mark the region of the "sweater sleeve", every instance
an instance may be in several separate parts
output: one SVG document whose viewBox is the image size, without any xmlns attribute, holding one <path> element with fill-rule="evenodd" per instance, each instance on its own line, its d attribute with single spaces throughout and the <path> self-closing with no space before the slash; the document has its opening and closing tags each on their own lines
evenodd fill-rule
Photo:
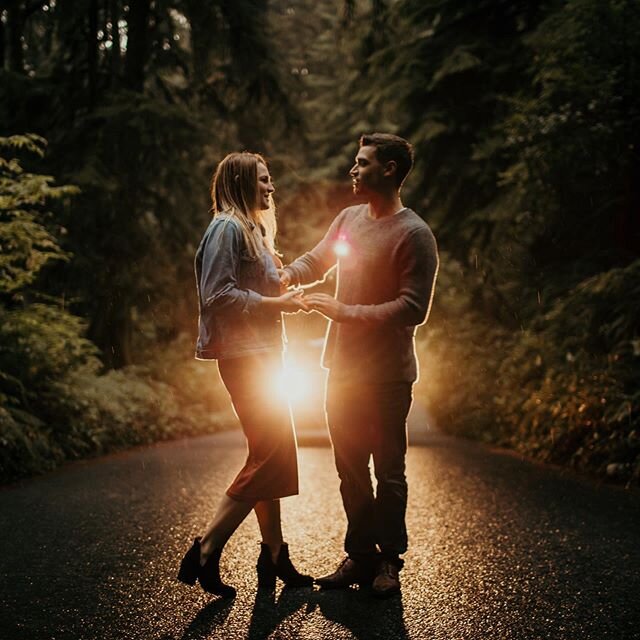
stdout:
<svg viewBox="0 0 640 640">
<path fill-rule="evenodd" d="M 347 210 L 343 210 L 333 221 L 324 237 L 313 249 L 299 257 L 293 262 L 285 267 L 285 271 L 290 275 L 291 283 L 295 285 L 309 285 L 323 280 L 329 271 L 336 265 L 337 259 L 335 251 L 335 243 L 339 239 L 341 226 Z"/>
<path fill-rule="evenodd" d="M 391 324 L 403 326 L 416 326 L 426 322 L 432 302 L 439 263 L 436 240 L 430 230 L 425 227 L 413 231 L 402 244 L 399 249 L 400 268 L 399 275 L 398 294 L 395 299 L 378 304 L 362 305 L 352 305 L 344 304 L 337 322 L 355 323 Z"/>
<path fill-rule="evenodd" d="M 253 290 L 238 288 L 238 276 L 243 242 L 241 229 L 233 222 L 228 220 L 221 221 L 213 226 L 203 248 L 202 267 L 200 286 L 202 300 L 205 307 L 214 307 L 219 311 L 236 310 L 243 313 L 251 313 L 261 304 L 262 296 Z"/>
</svg>

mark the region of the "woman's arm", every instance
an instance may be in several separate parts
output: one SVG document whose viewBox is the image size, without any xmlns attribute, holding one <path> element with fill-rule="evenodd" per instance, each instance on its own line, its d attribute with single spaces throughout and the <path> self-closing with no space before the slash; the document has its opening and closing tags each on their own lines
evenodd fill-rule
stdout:
<svg viewBox="0 0 640 640">
<path fill-rule="evenodd" d="M 238 277 L 241 260 L 241 253 L 243 242 L 241 229 L 232 220 L 220 220 L 211 230 L 203 248 L 200 287 L 202 300 L 205 307 L 215 306 L 219 310 L 236 310 L 242 313 L 251 313 L 260 307 L 268 307 L 276 310 L 294 312 L 306 308 L 301 300 L 301 292 L 291 292 L 275 297 L 264 296 L 250 289 L 239 288 Z"/>
<path fill-rule="evenodd" d="M 247 289 L 243 289 L 238 286 L 238 279 L 241 249 L 243 244 L 242 237 L 242 232 L 238 225 L 230 220 L 226 219 L 215 221 L 205 239 L 202 254 L 202 268 L 199 282 L 202 302 L 205 307 L 215 306 L 220 311 L 235 310 L 244 313 L 251 313 L 260 305 L 262 297 L 257 292 Z"/>
<path fill-rule="evenodd" d="M 271 308 L 278 311 L 282 311 L 286 313 L 295 313 L 301 310 L 304 311 L 309 311 L 303 297 L 303 292 L 300 290 L 291 290 L 277 297 L 270 297 L 262 296 L 261 305 L 264 307 Z"/>
</svg>

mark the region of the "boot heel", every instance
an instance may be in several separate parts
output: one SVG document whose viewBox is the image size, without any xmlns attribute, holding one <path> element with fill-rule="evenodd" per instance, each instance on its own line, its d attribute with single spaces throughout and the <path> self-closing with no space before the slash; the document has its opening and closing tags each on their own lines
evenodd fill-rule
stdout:
<svg viewBox="0 0 640 640">
<path fill-rule="evenodd" d="M 180 569 L 177 576 L 178 581 L 191 586 L 195 585 L 197 578 L 197 574 L 194 574 L 186 570 Z"/>
<path fill-rule="evenodd" d="M 276 583 L 276 575 L 274 574 L 264 575 L 266 574 L 258 572 L 258 587 L 264 589 L 274 590 Z"/>
<path fill-rule="evenodd" d="M 261 543 L 261 551 L 256 565 L 258 580 L 258 587 L 271 590 L 275 589 L 276 581 L 276 567 L 272 560 L 270 550 L 267 544 Z"/>
<path fill-rule="evenodd" d="M 219 564 L 221 553 L 221 549 L 214 549 L 210 556 L 201 568 L 199 572 L 198 579 L 203 590 L 208 593 L 220 596 L 224 598 L 233 598 L 236 594 L 235 588 L 222 582 L 219 569 Z"/>
<path fill-rule="evenodd" d="M 270 549 L 265 543 L 261 543 L 261 551 L 257 562 L 258 582 L 258 586 L 263 588 L 274 589 L 276 582 L 276 577 L 280 578 L 286 586 L 291 588 L 312 586 L 314 581 L 311 576 L 300 574 L 293 565 L 289 557 L 288 544 L 283 542 L 278 557 L 277 562 L 273 562 Z"/>
<path fill-rule="evenodd" d="M 179 571 L 177 575 L 178 580 L 188 585 L 193 586 L 196 582 L 200 569 L 200 539 L 199 537 L 194 540 L 194 542 L 192 546 L 182 559 Z"/>
<path fill-rule="evenodd" d="M 283 541 L 275 568 L 277 576 L 284 582 L 287 587 L 291 588 L 308 587 L 312 586 L 314 582 L 314 578 L 308 575 L 299 573 L 291 561 L 289 555 L 289 551 L 287 543 Z"/>
</svg>

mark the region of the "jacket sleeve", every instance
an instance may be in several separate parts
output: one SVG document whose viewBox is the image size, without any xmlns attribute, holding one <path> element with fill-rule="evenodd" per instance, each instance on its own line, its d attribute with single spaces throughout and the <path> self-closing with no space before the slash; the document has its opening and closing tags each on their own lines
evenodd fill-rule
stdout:
<svg viewBox="0 0 640 640">
<path fill-rule="evenodd" d="M 247 289 L 243 289 L 238 286 L 238 279 L 243 243 L 242 232 L 238 225 L 230 220 L 222 220 L 217 224 L 213 225 L 203 247 L 200 287 L 204 308 L 211 307 L 221 311 L 236 311 L 248 314 L 254 311 L 260 305 L 262 297 L 257 292 Z"/>
<path fill-rule="evenodd" d="M 337 259 L 335 251 L 335 244 L 340 235 L 340 230 L 346 210 L 343 210 L 334 220 L 322 240 L 312 249 L 285 267 L 285 271 L 289 274 L 293 285 L 311 285 L 323 280 L 331 269 L 336 265 Z"/>
<path fill-rule="evenodd" d="M 435 238 L 428 228 L 421 228 L 411 233 L 399 249 L 400 270 L 399 277 L 398 294 L 395 299 L 380 304 L 362 305 L 343 305 L 341 315 L 337 318 L 337 322 L 352 323 L 390 324 L 397 326 L 416 326 L 425 322 L 429 313 L 433 297 L 439 261 Z"/>
</svg>

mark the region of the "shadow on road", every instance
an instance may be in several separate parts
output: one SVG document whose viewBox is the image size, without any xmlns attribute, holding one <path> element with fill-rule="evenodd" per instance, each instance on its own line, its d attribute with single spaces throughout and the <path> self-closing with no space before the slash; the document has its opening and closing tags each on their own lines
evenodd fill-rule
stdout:
<svg viewBox="0 0 640 640">
<path fill-rule="evenodd" d="M 311 624 L 328 637 L 332 636 L 332 627 L 337 624 L 340 628 L 348 630 L 356 640 L 407 640 L 409 636 L 404 622 L 402 600 L 398 598 L 382 601 L 373 599 L 369 591 L 352 589 L 333 591 L 320 591 L 308 589 L 289 589 L 284 588 L 277 597 L 276 592 L 259 589 L 256 595 L 249 628 L 243 637 L 247 640 L 264 640 L 277 630 L 278 637 L 287 638 L 301 637 L 302 627 Z M 202 608 L 179 638 L 172 635 L 165 636 L 160 640 L 203 640 L 207 638 L 230 637 L 225 635 L 216 635 L 224 632 L 224 627 L 235 601 L 218 599 Z M 311 622 L 308 617 L 319 612 Z"/>
<path fill-rule="evenodd" d="M 348 629 L 357 640 L 364 640 L 385 639 L 404 640 L 409 637 L 404 621 L 402 599 L 398 597 L 382 601 L 374 599 L 368 589 L 349 589 L 342 591 L 319 591 L 314 594 L 320 612 L 325 619 Z"/>
<path fill-rule="evenodd" d="M 334 623 L 350 631 L 357 640 L 390 639 L 403 640 L 409 637 L 404 623 L 402 600 L 398 598 L 382 602 L 373 599 L 369 591 L 352 589 L 328 592 L 303 589 L 297 590 L 284 589 L 276 600 L 275 592 L 258 591 L 256 597 L 247 640 L 262 640 L 278 629 L 284 637 L 296 637 L 306 618 L 315 611 L 319 611 L 325 621 L 315 618 L 314 624 L 325 628 L 330 632 L 330 628 Z"/>
<path fill-rule="evenodd" d="M 291 637 L 297 637 L 296 628 L 302 625 L 305 616 L 313 611 L 314 592 L 310 589 L 285 589 L 281 591 L 280 595 L 276 600 L 276 592 L 263 589 L 258 589 L 255 600 L 249 629 L 246 640 L 262 640 L 268 636 L 285 621 L 289 622 L 287 631 L 291 632 Z M 293 617 L 293 615 L 304 607 L 303 615 Z"/>
<path fill-rule="evenodd" d="M 185 630 L 179 640 L 203 640 L 210 637 L 216 627 L 222 626 L 225 622 L 233 606 L 233 599 L 217 599 L 207 604 L 203 609 L 201 609 Z M 174 640 L 173 636 L 166 636 L 163 640 Z"/>
</svg>

